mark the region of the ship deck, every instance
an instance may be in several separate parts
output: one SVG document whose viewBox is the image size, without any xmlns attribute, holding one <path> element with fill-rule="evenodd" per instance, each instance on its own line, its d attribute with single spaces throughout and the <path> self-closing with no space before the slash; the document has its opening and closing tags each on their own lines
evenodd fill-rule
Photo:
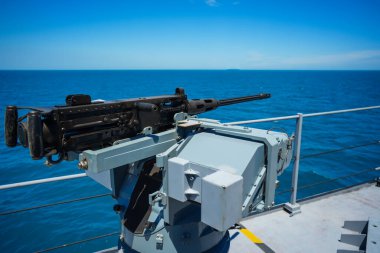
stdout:
<svg viewBox="0 0 380 253">
<path fill-rule="evenodd" d="M 229 252 L 250 253 L 256 252 L 306 253 L 335 252 L 339 249 L 354 250 L 358 250 L 358 247 L 352 246 L 339 241 L 341 234 L 354 234 L 355 232 L 343 228 L 344 221 L 351 220 L 368 220 L 370 217 L 380 219 L 380 188 L 373 183 L 368 183 L 305 200 L 301 202 L 301 213 L 292 217 L 280 207 L 267 212 L 252 216 L 240 222 L 249 232 L 235 229 L 230 231 L 231 240 Z"/>
</svg>

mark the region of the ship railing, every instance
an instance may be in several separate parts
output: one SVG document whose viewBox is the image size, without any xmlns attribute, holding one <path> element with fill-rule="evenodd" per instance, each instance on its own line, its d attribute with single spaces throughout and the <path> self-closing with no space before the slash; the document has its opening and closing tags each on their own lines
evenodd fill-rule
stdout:
<svg viewBox="0 0 380 253">
<path fill-rule="evenodd" d="M 305 114 L 299 113 L 292 115 L 280 117 L 269 118 L 249 120 L 225 123 L 229 125 L 246 125 L 265 122 L 269 122 L 289 120 L 296 120 L 295 145 L 293 158 L 292 181 L 290 190 L 283 191 L 276 194 L 291 193 L 289 202 L 285 204 L 286 209 L 292 213 L 290 214 L 295 214 L 299 212 L 299 205 L 297 202 L 297 192 L 299 189 L 303 189 L 339 180 L 344 178 L 358 176 L 358 175 L 375 171 L 380 171 L 380 167 L 368 169 L 342 176 L 303 186 L 298 189 L 298 176 L 300 167 L 299 162 L 302 158 L 305 158 L 311 155 L 301 156 L 301 145 L 303 121 L 304 118 L 315 117 L 329 115 L 355 112 L 369 110 L 380 109 L 380 105 L 376 106 L 364 107 L 343 110 L 339 110 Z M 5 190 L 34 185 L 77 179 L 87 177 L 86 172 L 77 174 L 55 177 L 9 184 L 0 185 L 0 190 Z M 111 194 L 101 194 L 47 204 L 21 209 L 8 211 L 0 213 L 0 216 L 4 216 L 16 213 L 55 206 L 97 198 L 111 196 Z M 70 246 L 102 238 L 119 234 L 119 231 L 107 234 L 101 235 L 74 242 L 70 242 L 40 251 L 41 252 L 51 251 Z M 372 145 L 380 145 L 380 139 L 369 143 L 332 150 L 327 151 L 316 154 L 312 154 L 312 156 L 319 156 L 331 153 Z"/>
<path fill-rule="evenodd" d="M 285 204 L 284 208 L 288 211 L 293 215 L 300 212 L 300 207 L 297 201 L 298 184 L 299 164 L 301 157 L 301 144 L 302 136 L 303 120 L 304 118 L 330 115 L 363 111 L 369 110 L 380 109 L 380 106 L 373 106 L 331 111 L 312 113 L 305 114 L 301 113 L 297 113 L 296 115 L 292 115 L 279 117 L 241 121 L 226 123 L 232 125 L 244 125 L 257 123 L 278 121 L 289 120 L 296 120 L 295 143 L 295 150 L 293 158 L 293 165 L 292 176 L 291 191 L 290 201 Z M 358 174 L 359 173 L 354 173 L 354 175 L 349 175 L 342 177 L 335 178 L 331 180 L 326 180 L 326 182 L 330 182 L 333 180 L 339 180 L 339 179 L 373 171 L 379 171 L 380 167 L 376 167 L 368 170 L 362 171 Z M 344 149 L 333 150 L 327 153 L 345 150 L 346 149 L 351 149 L 354 147 L 348 147 Z M 380 144 L 380 140 L 376 140 L 378 141 L 369 144 Z M 321 155 L 327 152 L 323 152 L 316 155 Z M 309 187 L 308 185 L 303 187 Z"/>
</svg>

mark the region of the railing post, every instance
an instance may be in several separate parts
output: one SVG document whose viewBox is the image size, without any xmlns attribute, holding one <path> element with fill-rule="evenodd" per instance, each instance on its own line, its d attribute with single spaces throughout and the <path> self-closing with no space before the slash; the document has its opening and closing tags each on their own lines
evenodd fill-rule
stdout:
<svg viewBox="0 0 380 253">
<path fill-rule="evenodd" d="M 290 202 L 289 202 L 284 205 L 284 209 L 289 212 L 291 216 L 292 216 L 301 212 L 300 205 L 296 202 L 297 200 L 297 192 L 298 180 L 299 164 L 301 148 L 302 130 L 303 118 L 303 114 L 298 112 L 298 116 L 296 124 L 295 143 L 295 151 L 293 169 L 292 178 L 292 182 L 291 197 Z"/>
</svg>

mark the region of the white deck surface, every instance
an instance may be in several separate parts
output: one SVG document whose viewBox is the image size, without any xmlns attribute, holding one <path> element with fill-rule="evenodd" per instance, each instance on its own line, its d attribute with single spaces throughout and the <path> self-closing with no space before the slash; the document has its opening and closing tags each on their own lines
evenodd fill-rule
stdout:
<svg viewBox="0 0 380 253">
<path fill-rule="evenodd" d="M 306 253 L 337 252 L 337 249 L 358 249 L 356 247 L 338 242 L 342 233 L 355 233 L 342 228 L 345 220 L 368 220 L 369 217 L 375 217 L 380 218 L 380 187 L 377 187 L 373 184 L 366 184 L 357 187 L 324 196 L 301 203 L 301 207 L 302 213 L 296 215 L 292 217 L 287 213 L 281 209 L 274 210 L 257 216 L 253 216 L 241 222 L 243 225 L 263 241 L 268 246 L 277 253 Z M 235 238 L 232 238 L 229 252 L 248 253 L 259 252 L 264 252 L 242 234 L 238 233 Z M 229 235 L 233 236 L 237 230 L 231 230 Z"/>
</svg>

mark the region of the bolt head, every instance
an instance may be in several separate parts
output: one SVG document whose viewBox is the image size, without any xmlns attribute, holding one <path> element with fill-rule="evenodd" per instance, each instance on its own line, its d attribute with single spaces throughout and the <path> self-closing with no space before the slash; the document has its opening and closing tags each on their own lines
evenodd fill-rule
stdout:
<svg viewBox="0 0 380 253">
<path fill-rule="evenodd" d="M 85 170 L 88 169 L 88 164 L 87 160 L 83 159 L 85 160 L 81 160 L 78 164 L 78 168 L 81 169 Z"/>
</svg>

